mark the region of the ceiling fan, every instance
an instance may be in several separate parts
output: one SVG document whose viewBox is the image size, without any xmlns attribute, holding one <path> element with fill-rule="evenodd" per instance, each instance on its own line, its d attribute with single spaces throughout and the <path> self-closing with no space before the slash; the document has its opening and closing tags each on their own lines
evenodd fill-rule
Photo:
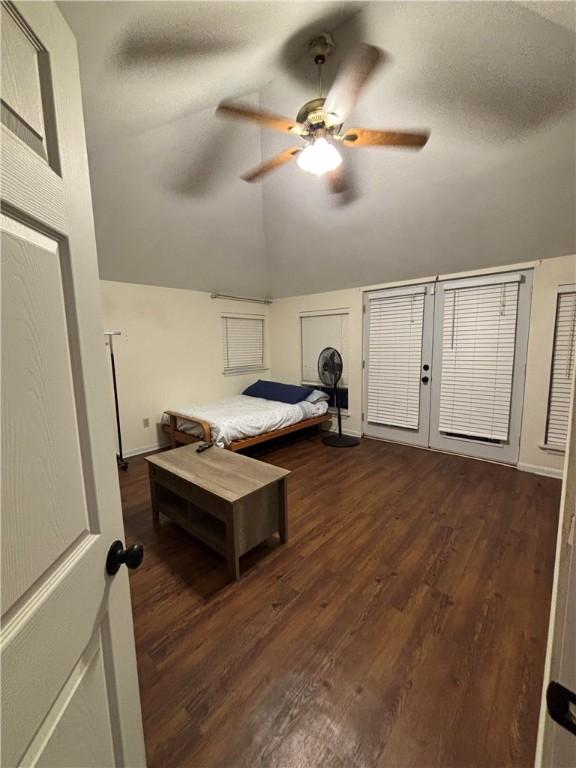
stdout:
<svg viewBox="0 0 576 768">
<path fill-rule="evenodd" d="M 427 132 L 396 132 L 359 128 L 342 129 L 344 122 L 355 106 L 366 83 L 384 58 L 383 52 L 375 46 L 363 44 L 344 63 L 326 97 L 322 97 L 322 68 L 336 45 L 327 32 L 310 40 L 309 51 L 318 69 L 319 96 L 305 103 L 294 120 L 244 105 L 222 102 L 216 110 L 218 115 L 229 118 L 252 121 L 269 128 L 297 136 L 304 140 L 305 144 L 289 147 L 241 177 L 250 183 L 260 180 L 264 175 L 296 158 L 300 168 L 319 176 L 327 175 L 330 192 L 339 193 L 345 191 L 347 185 L 338 144 L 347 147 L 387 146 L 420 149 L 427 143 L 429 136 Z"/>
</svg>

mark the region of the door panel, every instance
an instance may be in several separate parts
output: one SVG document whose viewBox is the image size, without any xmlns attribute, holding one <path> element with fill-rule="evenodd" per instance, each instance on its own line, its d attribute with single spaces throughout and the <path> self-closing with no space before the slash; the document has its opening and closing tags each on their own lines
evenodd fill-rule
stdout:
<svg viewBox="0 0 576 768">
<path fill-rule="evenodd" d="M 98 591 L 94 590 L 94 573 L 98 570 L 103 571 L 102 558 L 106 554 L 100 544 L 102 536 L 87 536 L 75 545 L 67 557 L 32 591 L 32 599 L 39 605 L 31 605 L 30 599 L 3 625 L 2 636 L 3 681 L 2 686 L 2 766 L 18 764 L 53 706 L 75 666 L 76 661 L 96 639 L 100 608 L 106 602 L 103 588 Z M 27 607 L 30 614 L 24 618 L 23 613 Z M 92 617 L 92 626 L 86 621 L 86 617 Z"/>
<path fill-rule="evenodd" d="M 438 283 L 434 319 L 434 373 L 431 392 L 430 447 L 471 456 L 514 464 L 518 462 L 531 294 L 532 272 L 527 271 Z"/>
<path fill-rule="evenodd" d="M 12 1 L 1 3 L 2 37 L 1 83 L 2 87 L 1 121 L 15 136 L 59 174 L 61 170 L 60 165 L 50 53 Z"/>
<path fill-rule="evenodd" d="M 12 545 L 2 560 L 2 615 L 50 568 L 89 527 L 75 408 L 65 304 L 57 243 L 2 215 L 2 298 L 3 316 L 9 320 L 2 325 L 3 407 L 3 461 L 6 480 L 4 490 L 6 504 L 2 516 L 2 537 L 11 537 Z"/>
<path fill-rule="evenodd" d="M 39 755 L 38 766 L 69 768 L 84 765 L 96 768 L 114 765 L 113 743 L 109 717 L 109 708 L 102 648 L 98 637 L 98 642 L 89 647 L 85 656 L 81 658 L 63 689 L 61 698 L 56 702 L 57 711 L 49 721 L 56 723 Z M 34 757 L 30 753 L 27 758 Z"/>
<path fill-rule="evenodd" d="M 364 300 L 364 435 L 422 446 L 428 446 L 429 422 L 429 384 L 432 360 L 432 329 L 434 305 L 434 286 L 430 284 L 367 293 Z"/>
<path fill-rule="evenodd" d="M 123 569 L 113 579 L 104 572 L 108 546 L 123 535 L 106 367 L 99 310 L 98 274 L 75 40 L 54 2 L 2 4 L 2 228 L 1 295 L 2 345 L 2 604 L 1 653 L 2 765 L 145 765 L 127 573 Z"/>
<path fill-rule="evenodd" d="M 1 11 L 3 55 L 1 65 L 2 98 L 6 105 L 21 122 L 35 132 L 41 141 L 44 136 L 44 128 L 39 69 L 38 50 L 33 41 L 18 22 L 18 15 L 13 13 L 9 5 L 2 4 Z"/>
</svg>

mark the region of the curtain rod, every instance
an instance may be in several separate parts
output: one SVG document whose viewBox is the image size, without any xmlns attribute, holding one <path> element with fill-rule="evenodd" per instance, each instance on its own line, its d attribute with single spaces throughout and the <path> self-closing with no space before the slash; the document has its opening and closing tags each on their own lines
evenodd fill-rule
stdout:
<svg viewBox="0 0 576 768">
<path fill-rule="evenodd" d="M 272 304 L 272 299 L 268 298 L 261 299 L 237 296 L 213 292 L 209 295 L 213 299 L 226 299 L 261 304 L 265 304 L 267 305 Z"/>
</svg>

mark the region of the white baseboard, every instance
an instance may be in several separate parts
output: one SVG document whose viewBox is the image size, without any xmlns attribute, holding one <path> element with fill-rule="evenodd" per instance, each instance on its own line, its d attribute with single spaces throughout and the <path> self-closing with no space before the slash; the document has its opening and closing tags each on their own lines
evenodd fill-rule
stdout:
<svg viewBox="0 0 576 768">
<path fill-rule="evenodd" d="M 517 468 L 521 471 L 529 472 L 534 474 L 556 478 L 561 479 L 563 478 L 563 470 L 559 469 L 541 466 L 522 463 L 518 463 Z"/>
<path fill-rule="evenodd" d="M 124 452 L 124 458 L 131 458 L 140 454 L 147 453 L 164 448 L 169 447 L 170 443 L 166 442 L 160 443 L 156 442 L 156 443 L 146 446 L 141 447 L 136 449 L 132 449 Z"/>
</svg>

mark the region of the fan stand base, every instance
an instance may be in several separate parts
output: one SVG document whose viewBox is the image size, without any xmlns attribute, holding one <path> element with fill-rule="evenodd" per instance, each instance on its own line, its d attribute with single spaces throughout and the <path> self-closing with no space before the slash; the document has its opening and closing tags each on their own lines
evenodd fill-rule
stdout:
<svg viewBox="0 0 576 768">
<path fill-rule="evenodd" d="M 343 434 L 328 434 L 322 438 L 322 442 L 326 445 L 333 447 L 338 447 L 342 448 L 358 446 L 360 443 L 360 439 L 358 438 Z"/>
</svg>

